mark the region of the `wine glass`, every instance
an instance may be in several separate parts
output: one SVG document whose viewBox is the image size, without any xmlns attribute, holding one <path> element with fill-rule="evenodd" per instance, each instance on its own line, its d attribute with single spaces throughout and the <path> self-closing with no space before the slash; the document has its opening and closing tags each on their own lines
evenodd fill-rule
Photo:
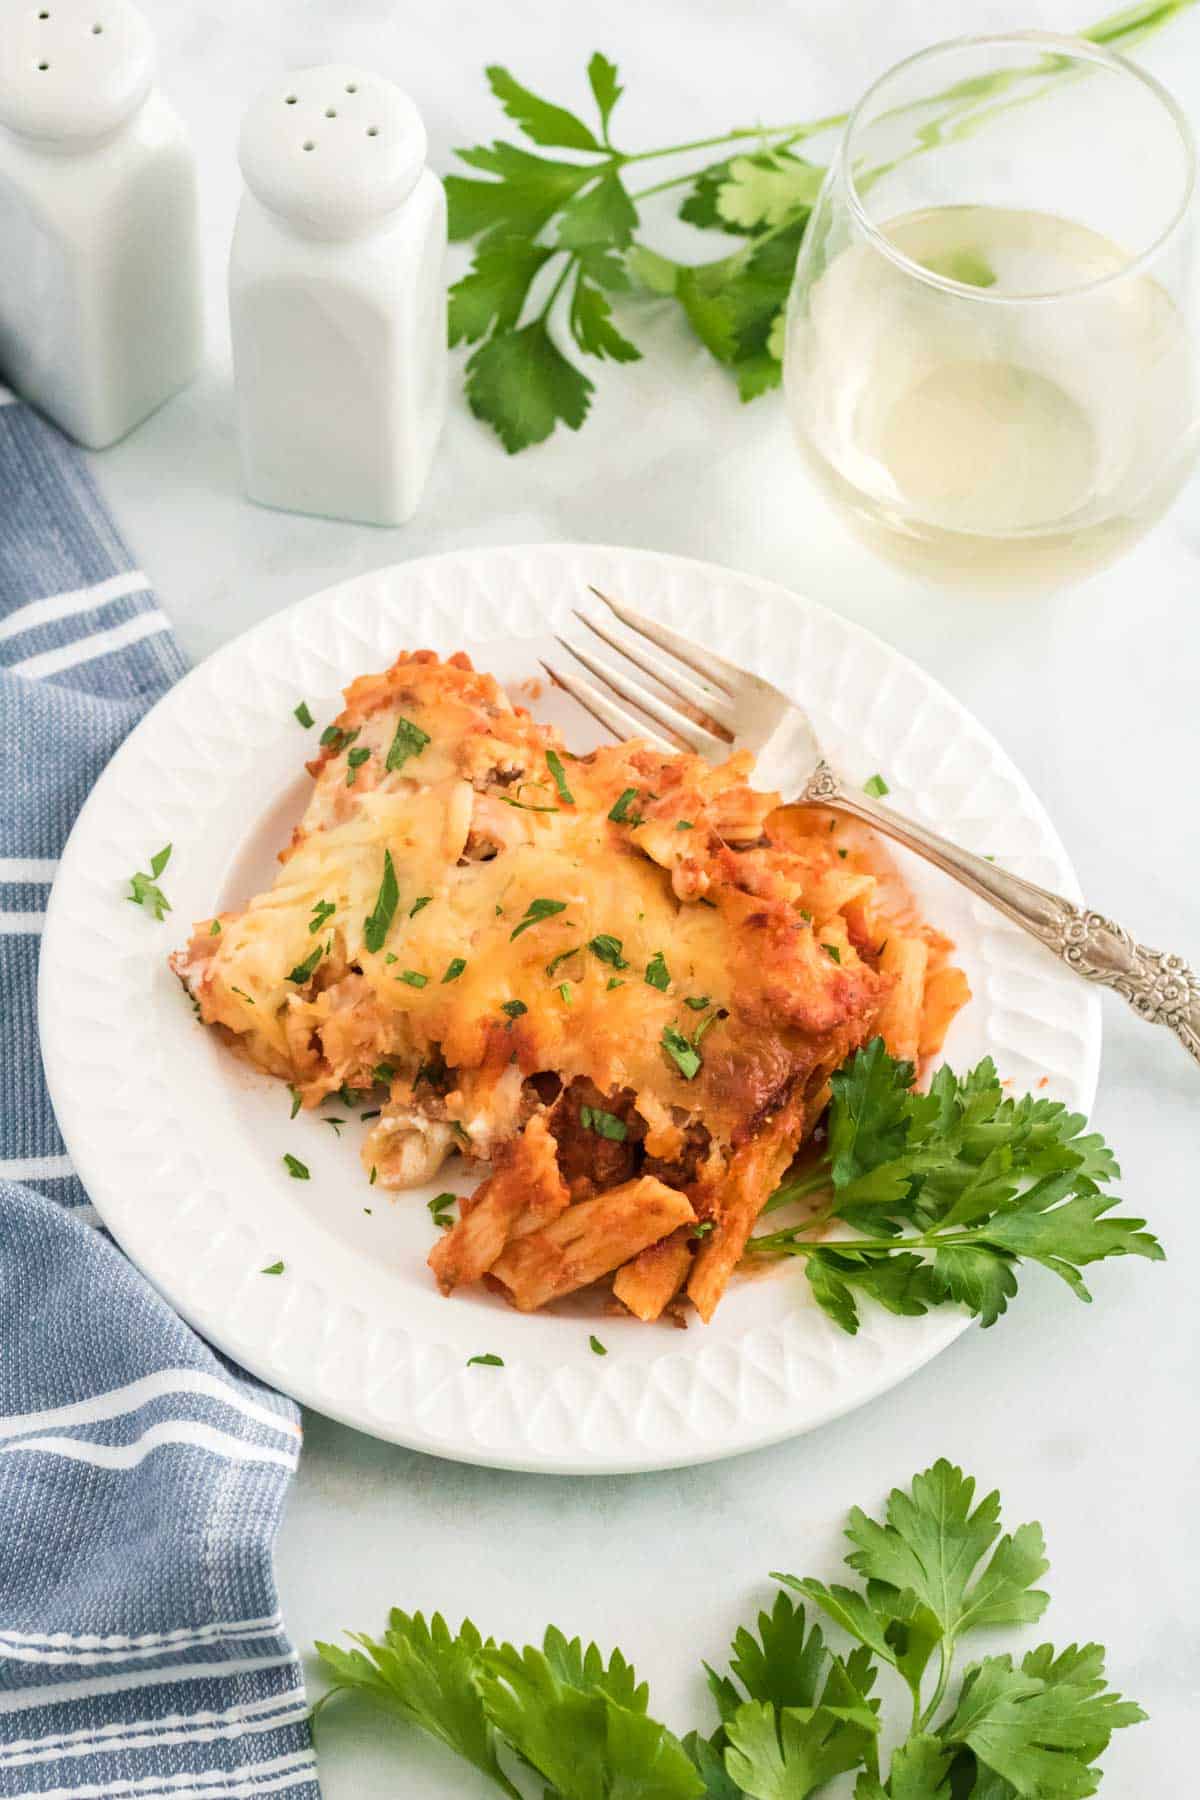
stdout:
<svg viewBox="0 0 1200 1800">
<path fill-rule="evenodd" d="M 1188 124 L 1162 85 L 1120 57 L 1082 40 L 1022 33 L 945 42 L 900 63 L 872 86 L 851 115 L 805 234 L 788 306 L 784 374 L 789 416 L 806 462 L 850 525 L 884 556 L 922 575 L 956 585 L 1010 592 L 1059 585 L 1112 562 L 1161 516 L 1193 466 L 1200 435 L 1194 332 L 1194 148 Z"/>
</svg>

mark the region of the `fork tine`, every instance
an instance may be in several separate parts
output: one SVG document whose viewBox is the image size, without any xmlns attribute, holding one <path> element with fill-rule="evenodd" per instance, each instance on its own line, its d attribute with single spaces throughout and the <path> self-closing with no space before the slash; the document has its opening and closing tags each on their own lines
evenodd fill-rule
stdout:
<svg viewBox="0 0 1200 1800">
<path fill-rule="evenodd" d="M 727 741 L 707 730 L 646 690 L 641 684 L 605 663 L 595 659 L 583 649 L 559 639 L 574 657 L 622 698 L 646 713 L 687 748 L 703 756 L 724 755 L 728 749 Z"/>
<path fill-rule="evenodd" d="M 541 665 L 554 682 L 570 695 L 620 741 L 630 738 L 648 738 L 667 753 L 674 753 L 677 747 L 611 700 L 590 682 L 581 677 L 557 668 L 542 660 Z"/>
<path fill-rule="evenodd" d="M 574 609 L 576 618 L 607 645 L 666 688 L 672 694 L 716 724 L 732 739 L 734 731 L 734 711 L 728 700 L 714 688 L 703 686 L 666 659 L 643 647 L 643 640 L 637 640 L 631 644 L 616 636 L 601 623 L 581 610 Z"/>
<path fill-rule="evenodd" d="M 622 624 L 673 655 L 695 673 L 722 689 L 732 697 L 746 683 L 757 679 L 712 651 L 700 648 L 682 634 L 590 585 L 589 590 L 611 610 Z"/>
</svg>

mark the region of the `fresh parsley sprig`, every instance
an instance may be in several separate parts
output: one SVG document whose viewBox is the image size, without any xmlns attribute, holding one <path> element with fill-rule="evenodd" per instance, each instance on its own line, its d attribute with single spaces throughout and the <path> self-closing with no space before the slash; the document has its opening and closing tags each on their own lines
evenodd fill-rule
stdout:
<svg viewBox="0 0 1200 1800">
<path fill-rule="evenodd" d="M 1040 1525 L 1030 1523 L 1002 1536 L 997 1493 L 975 1502 L 975 1481 L 944 1459 L 890 1494 L 882 1520 L 854 1508 L 846 1529 L 855 1586 L 781 1574 L 773 1606 L 735 1634 L 728 1673 L 705 1667 L 721 1723 L 709 1737 L 694 1731 L 681 1741 L 649 1714 L 649 1691 L 619 1650 L 610 1657 L 551 1626 L 539 1646 L 498 1645 L 467 1620 L 455 1634 L 441 1617 L 392 1611 L 383 1639 L 353 1633 L 354 1651 L 319 1642 L 317 1649 L 334 1684 L 314 1707 L 314 1717 L 335 1694 L 354 1693 L 418 1726 L 486 1775 L 511 1800 L 522 1800 L 519 1773 L 532 1775 L 549 1800 L 588 1800 L 620 1795 L 646 1800 L 803 1800 L 839 1776 L 857 1774 L 854 1800 L 1083 1800 L 1100 1786 L 1099 1763 L 1113 1732 L 1144 1720 L 1142 1709 L 1108 1689 L 1101 1646 L 1037 1647 L 1017 1662 L 1011 1654 L 990 1654 L 959 1668 L 959 1643 L 980 1628 L 1029 1624 L 1041 1618 L 1049 1597 L 1034 1585 L 1048 1569 Z M 888 1756 L 878 1680 L 882 1664 L 892 1668 L 911 1696 L 907 1735 Z M 834 1623 L 838 1647 L 831 1647 L 804 1600 Z"/>
<path fill-rule="evenodd" d="M 845 113 L 771 126 L 745 126 L 712 136 L 632 151 L 616 147 L 611 134 L 613 112 L 623 92 L 615 64 L 596 51 L 586 71 L 596 123 L 529 90 L 500 64 L 485 70 L 493 95 L 535 151 L 503 140 L 456 152 L 473 174 L 446 177 L 450 239 L 475 244 L 471 268 L 449 291 L 449 342 L 472 346 L 466 365 L 466 395 L 473 413 L 493 428 L 510 454 L 542 441 L 560 424 L 577 431 L 586 419 L 594 389 L 576 357 L 632 364 L 643 354 L 613 317 L 613 305 L 634 292 L 674 300 L 688 329 L 732 375 L 745 402 L 780 385 L 784 311 L 797 256 L 826 169 L 796 148 L 845 124 Z M 680 218 L 737 244 L 712 260 L 693 265 L 665 256 L 639 237 L 643 201 L 683 187 Z M 928 100 L 941 109 L 928 126 L 930 143 L 953 127 L 967 131 L 986 100 L 1025 75 L 1035 84 L 1056 73 L 1051 58 L 1033 58 L 1025 71 L 1001 70 L 989 81 L 958 85 Z M 1082 32 L 1091 41 L 1128 50 L 1194 0 L 1143 0 Z M 697 167 L 637 189 L 629 180 L 639 164 L 716 151 Z"/>
<path fill-rule="evenodd" d="M 1081 1300 L 1091 1300 L 1081 1272 L 1088 1264 L 1122 1254 L 1162 1261 L 1164 1253 L 1141 1219 L 1110 1216 L 1118 1201 L 1104 1186 L 1120 1174 L 1104 1138 L 1085 1131 L 1086 1119 L 1053 1100 L 1006 1097 L 990 1057 L 963 1078 L 943 1066 L 925 1094 L 912 1091 L 913 1065 L 890 1058 L 878 1038 L 833 1076 L 825 1153 L 816 1166 L 775 1192 L 768 1209 L 823 1193 L 827 1203 L 804 1223 L 750 1239 L 751 1254 L 803 1257 L 814 1298 L 836 1323 L 852 1334 L 859 1328 L 858 1300 L 865 1294 L 896 1314 L 919 1315 L 942 1303 L 961 1302 L 987 1326 L 998 1319 L 1017 1290 L 1016 1270 L 1021 1260 L 1039 1263 L 1061 1277 Z M 813 1241 L 812 1232 L 839 1220 L 859 1234 L 835 1243 Z"/>
</svg>

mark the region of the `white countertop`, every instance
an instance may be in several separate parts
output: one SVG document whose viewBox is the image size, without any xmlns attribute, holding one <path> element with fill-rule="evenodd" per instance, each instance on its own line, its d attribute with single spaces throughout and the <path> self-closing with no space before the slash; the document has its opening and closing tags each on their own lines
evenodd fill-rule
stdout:
<svg viewBox="0 0 1200 1800">
<path fill-rule="evenodd" d="M 651 144 L 845 105 L 887 64 L 937 37 L 1028 23 L 1065 31 L 1103 12 L 1070 0 L 805 0 L 662 0 L 568 9 L 552 0 L 445 1 L 421 11 L 362 0 L 228 7 L 211 0 L 141 0 L 159 36 L 165 85 L 195 134 L 202 170 L 209 354 L 198 382 L 93 466 L 138 557 L 196 659 L 262 616 L 328 583 L 384 563 L 465 545 L 579 538 L 681 551 L 772 577 L 850 615 L 920 660 L 988 723 L 1032 780 L 1059 826 L 1091 903 L 1200 966 L 1198 806 L 1200 782 L 1200 483 L 1194 481 L 1167 521 L 1119 567 L 1056 599 L 990 605 L 926 593 L 848 542 L 803 480 L 776 399 L 742 408 L 725 376 L 668 316 L 638 322 L 647 360 L 631 371 L 602 366 L 590 422 L 514 459 L 468 415 L 458 390 L 423 509 L 404 530 L 378 530 L 259 510 L 240 496 L 233 442 L 224 271 L 239 183 L 232 148 L 246 102 L 277 69 L 328 60 L 360 60 L 405 84 L 425 113 L 435 167 L 505 124 L 486 92 L 481 66 L 497 59 L 554 99 L 583 99 L 583 65 L 598 46 L 622 65 L 622 138 Z M 1170 1035 L 1149 1030 L 1111 998 L 1096 1121 L 1119 1150 L 1128 1209 L 1147 1215 L 1168 1246 L 1169 1263 L 1102 1267 L 1087 1309 L 1051 1278 L 1026 1277 L 1018 1304 L 992 1332 L 970 1332 L 916 1378 L 859 1413 L 802 1441 L 695 1471 L 585 1482 L 460 1467 L 383 1445 L 313 1415 L 277 1558 L 283 1610 L 296 1643 L 382 1626 L 389 1605 L 471 1614 L 485 1631 L 525 1642 L 550 1621 L 628 1652 L 651 1683 L 653 1708 L 678 1727 L 713 1724 L 699 1660 L 722 1661 L 732 1627 L 768 1597 L 770 1568 L 837 1578 L 841 1522 L 854 1502 L 875 1510 L 888 1487 L 945 1454 L 1002 1490 L 1008 1524 L 1039 1517 L 1049 1538 L 1051 1608 L 1037 1636 L 1107 1643 L 1111 1680 L 1150 1711 L 1151 1724 L 1119 1734 L 1107 1756 L 1104 1795 L 1134 1800 L 1189 1792 L 1200 1682 L 1197 1397 L 1200 1356 L 1195 1131 L 1200 1075 Z M 326 1800 L 493 1793 L 419 1735 L 347 1707 L 327 1713 L 319 1743 Z M 1171 26 L 1143 55 L 1200 122 L 1200 11 Z"/>
</svg>

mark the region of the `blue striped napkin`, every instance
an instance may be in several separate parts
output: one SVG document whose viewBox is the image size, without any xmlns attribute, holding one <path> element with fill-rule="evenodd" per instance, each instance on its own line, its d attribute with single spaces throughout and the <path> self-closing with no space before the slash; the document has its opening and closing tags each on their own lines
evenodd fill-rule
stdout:
<svg viewBox="0 0 1200 1800">
<path fill-rule="evenodd" d="M 230 1800 L 285 1793 L 306 1800 L 319 1797 L 300 1668 L 278 1614 L 271 1549 L 301 1439 L 296 1407 L 223 1360 L 177 1318 L 101 1230 L 64 1152 L 44 1086 L 37 1049 L 35 996 L 38 935 L 56 858 L 79 807 L 116 745 L 186 666 L 164 616 L 108 517 L 79 454 L 51 427 L 0 387 L 0 1795 L 59 1800 Z"/>
</svg>

